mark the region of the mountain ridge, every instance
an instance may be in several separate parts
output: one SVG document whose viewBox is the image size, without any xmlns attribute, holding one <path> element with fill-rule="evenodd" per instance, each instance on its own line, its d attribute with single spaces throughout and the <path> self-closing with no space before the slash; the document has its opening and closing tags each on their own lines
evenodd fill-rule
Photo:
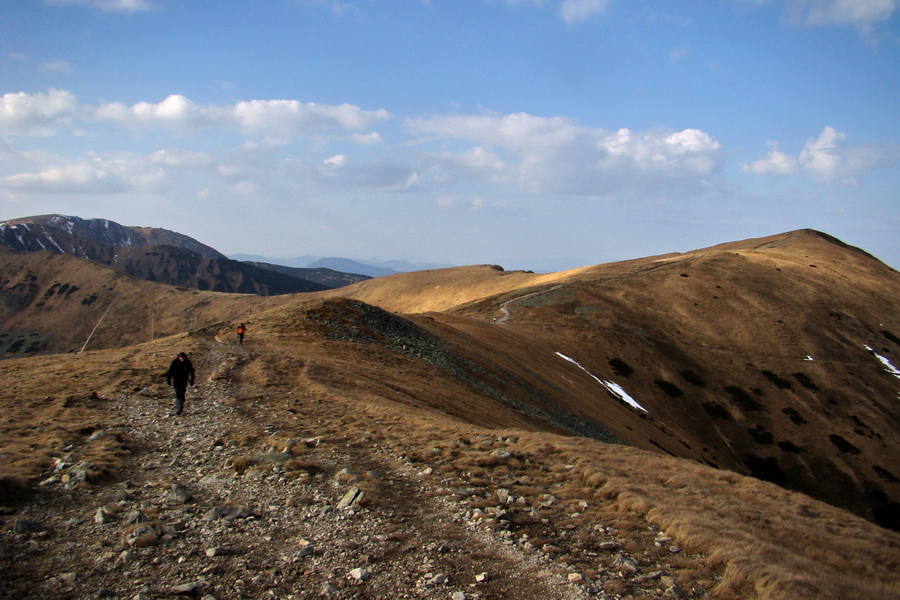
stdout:
<svg viewBox="0 0 900 600">
<path fill-rule="evenodd" d="M 682 597 L 791 599 L 860 597 L 890 598 L 900 563 L 900 539 L 896 533 L 900 493 L 897 396 L 900 356 L 900 274 L 869 255 L 812 229 L 545 275 L 481 265 L 396 274 L 314 293 L 264 297 L 182 289 L 139 280 L 69 256 L 8 254 L 0 284 L 0 336 L 19 331 L 21 357 L 33 332 L 56 340 L 56 347 L 5 362 L 14 382 L 0 397 L 19 417 L 0 423 L 0 455 L 9 456 L 18 476 L 45 477 L 63 446 L 26 432 L 58 402 L 91 416 L 52 421 L 75 435 L 88 421 L 118 427 L 117 406 L 140 406 L 134 395 L 144 395 L 162 413 L 169 393 L 157 380 L 173 353 L 186 348 L 201 368 L 203 401 L 231 411 L 248 440 L 231 444 L 225 434 L 189 425 L 196 440 L 220 440 L 235 462 L 262 470 L 260 494 L 273 494 L 262 482 L 296 473 L 323 497 L 331 484 L 298 474 L 311 465 L 340 479 L 340 467 L 324 466 L 328 448 L 359 448 L 354 460 L 372 460 L 387 447 L 423 475 L 454 483 L 458 491 L 435 492 L 460 498 L 468 512 L 451 518 L 504 535 L 512 546 L 573 565 L 590 584 L 566 588 L 573 599 L 593 588 L 595 594 L 663 596 L 641 569 L 656 569 L 683 582 Z M 664 530 L 691 554 L 668 562 L 637 542 L 650 526 Z M 634 537 L 617 558 L 590 541 L 610 525 Z M 352 474 L 374 500 L 358 519 L 379 513 L 378 477 Z M 271 471 L 258 456 L 292 447 L 293 467 Z M 209 459 L 218 479 L 246 483 L 249 472 Z M 239 321 L 250 326 L 244 346 L 237 344 L 233 327 Z M 301 440 L 327 438 L 321 455 Z M 860 559 L 880 574 L 866 581 Z M 567 505 L 556 514 L 550 496 Z M 637 571 L 625 572 L 624 560 L 634 561 Z M 339 598 L 353 592 L 336 585 Z M 854 548 L 841 553 L 841 539 Z M 87 338 L 89 352 L 77 353 Z"/>
<path fill-rule="evenodd" d="M 303 273 L 233 261 L 220 252 L 185 235 L 159 228 L 125 226 L 105 219 L 89 219 L 60 215 L 41 215 L 0 222 L 0 246 L 16 253 L 49 251 L 95 261 L 127 274 L 172 285 L 234 293 L 279 294 L 315 291 L 355 281 L 357 277 L 312 271 L 305 272 L 317 280 L 313 281 L 300 277 Z"/>
</svg>

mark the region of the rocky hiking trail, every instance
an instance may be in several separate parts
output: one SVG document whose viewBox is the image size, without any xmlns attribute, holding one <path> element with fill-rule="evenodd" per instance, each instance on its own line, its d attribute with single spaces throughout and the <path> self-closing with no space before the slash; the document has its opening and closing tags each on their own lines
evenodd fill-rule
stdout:
<svg viewBox="0 0 900 600">
<path fill-rule="evenodd" d="M 492 489 L 474 488 L 463 478 L 440 474 L 440 467 L 413 460 L 378 436 L 366 434 L 378 424 L 355 422 L 353 408 L 305 390 L 264 389 L 235 375 L 240 367 L 269 352 L 264 344 L 239 346 L 207 337 L 191 355 L 197 370 L 197 386 L 189 388 L 184 415 L 172 417 L 170 389 L 157 383 L 141 392 L 123 392 L 108 398 L 114 417 L 91 437 L 114 436 L 128 451 L 115 475 L 89 484 L 77 471 L 77 447 L 42 481 L 30 503 L 11 517 L 0 544 L 0 598 L 126 598 L 136 600 L 193 597 L 205 600 L 335 598 L 547 599 L 632 598 L 693 598 L 707 595 L 703 589 L 682 590 L 676 583 L 677 574 L 667 558 L 679 552 L 670 539 L 651 527 L 644 535 L 648 549 L 639 558 L 626 551 L 611 527 L 562 525 L 573 509 L 545 493 L 533 498 L 509 492 L 517 486 L 538 487 L 538 482 L 507 475 Z M 272 394 L 293 393 L 290 413 L 266 410 Z M 481 444 L 503 457 L 503 440 L 485 431 Z M 585 561 L 597 563 L 594 570 L 583 570 Z M 580 550 L 582 564 L 568 560 Z"/>
</svg>

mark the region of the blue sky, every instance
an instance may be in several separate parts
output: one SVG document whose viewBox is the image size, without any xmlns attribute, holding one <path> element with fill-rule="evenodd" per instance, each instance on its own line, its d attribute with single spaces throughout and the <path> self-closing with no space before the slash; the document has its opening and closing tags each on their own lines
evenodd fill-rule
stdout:
<svg viewBox="0 0 900 600">
<path fill-rule="evenodd" d="M 161 227 L 185 233 L 224 252 L 283 257 L 315 255 L 452 264 L 497 263 L 505 267 L 550 271 L 678 251 L 809 227 L 826 231 L 900 269 L 900 33 L 897 0 L 225 0 L 10 0 L 0 12 L 0 220 L 49 213 L 106 218 L 128 225 Z"/>
</svg>

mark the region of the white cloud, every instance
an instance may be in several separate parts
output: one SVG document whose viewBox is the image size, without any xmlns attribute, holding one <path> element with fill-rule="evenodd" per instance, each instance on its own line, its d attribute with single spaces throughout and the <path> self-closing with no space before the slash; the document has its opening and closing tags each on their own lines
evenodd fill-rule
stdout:
<svg viewBox="0 0 900 600">
<path fill-rule="evenodd" d="M 809 25 L 847 25 L 868 27 L 885 20 L 889 19 L 898 4 L 898 0 L 790 0 L 788 4 L 789 8 L 799 20 Z"/>
<path fill-rule="evenodd" d="M 364 134 L 354 134 L 351 136 L 351 140 L 360 145 L 377 145 L 385 143 L 382 137 L 378 132 L 369 132 Z"/>
<path fill-rule="evenodd" d="M 359 14 L 359 8 L 352 4 L 341 0 L 295 0 L 300 6 L 324 7 L 330 10 L 335 16 L 340 17 L 347 15 Z"/>
<path fill-rule="evenodd" d="M 742 5 L 753 4 L 760 5 L 774 1 L 783 2 L 790 18 L 796 22 L 811 26 L 853 26 L 865 31 L 870 29 L 877 24 L 891 18 L 900 0 L 735 0 Z"/>
<path fill-rule="evenodd" d="M 171 128 L 189 131 L 216 127 L 237 128 L 251 135 L 266 135 L 287 136 L 321 131 L 329 129 L 341 129 L 351 131 L 362 131 L 391 117 L 386 110 L 367 111 L 351 104 L 331 105 L 312 103 L 302 103 L 296 100 L 259 100 L 241 101 L 231 105 L 198 105 L 182 95 L 171 95 L 159 103 L 139 102 L 129 107 L 121 103 L 109 103 L 98 107 L 94 113 L 96 119 L 114 122 L 126 126 L 146 129 L 161 128 Z"/>
<path fill-rule="evenodd" d="M 678 64 L 682 62 L 690 53 L 688 47 L 678 47 L 680 48 L 675 48 L 669 51 L 668 56 L 670 62 L 674 64 Z"/>
<path fill-rule="evenodd" d="M 776 142 L 769 142 L 771 149 L 766 157 L 741 166 L 746 171 L 758 174 L 791 175 L 800 172 L 806 173 L 817 179 L 826 183 L 840 182 L 845 183 L 855 183 L 859 175 L 866 170 L 896 164 L 898 160 L 898 152 L 889 148 L 873 146 L 848 146 L 844 144 L 846 134 L 826 125 L 816 138 L 809 139 L 796 157 L 780 151 Z"/>
<path fill-rule="evenodd" d="M 50 73 L 69 73 L 73 72 L 71 65 L 64 61 L 51 61 L 39 65 L 38 68 L 41 72 Z"/>
<path fill-rule="evenodd" d="M 159 103 L 140 102 L 129 107 L 121 103 L 110 103 L 102 105 L 95 110 L 94 116 L 97 120 L 114 122 L 125 126 L 151 129 L 159 127 L 184 129 L 189 130 L 210 127 L 222 120 L 222 111 L 212 107 L 200 107 L 182 95 L 171 95 Z"/>
<path fill-rule="evenodd" d="M 559 13 L 562 19 L 569 24 L 587 19 L 595 14 L 600 13 L 606 10 L 610 0 L 563 0 L 559 8 Z"/>
<path fill-rule="evenodd" d="M 185 150 L 177 148 L 171 149 L 163 149 L 153 152 L 150 159 L 150 163 L 172 167 L 179 167 L 202 168 L 208 167 L 212 161 L 211 157 L 203 153 Z"/>
<path fill-rule="evenodd" d="M 568 25 L 576 22 L 585 20 L 596 14 L 603 12 L 607 9 L 612 0 L 561 0 L 557 9 L 558 14 Z M 532 4 L 536 6 L 541 6 L 547 4 L 555 4 L 556 2 L 552 0 L 505 0 L 509 4 L 515 5 L 522 4 Z"/>
<path fill-rule="evenodd" d="M 799 157 L 799 162 L 803 169 L 826 181 L 831 181 L 838 177 L 842 170 L 846 161 L 844 152 L 839 147 L 839 142 L 846 138 L 845 134 L 836 130 L 832 127 L 826 126 L 817 138 L 808 140 Z"/>
<path fill-rule="evenodd" d="M 148 11 L 157 8 L 156 3 L 146 0 L 43 0 L 49 4 L 58 5 L 62 6 L 69 5 L 84 6 L 96 9 L 105 12 L 134 13 Z"/>
<path fill-rule="evenodd" d="M 606 195 L 628 191 L 660 189 L 672 184 L 691 187 L 705 187 L 719 167 L 719 143 L 707 133 L 693 129 L 676 132 L 634 132 L 625 128 L 615 132 L 580 126 L 572 120 L 559 117 L 544 118 L 520 113 L 503 116 L 456 116 L 406 120 L 407 128 L 414 133 L 474 142 L 477 146 L 454 154 L 442 153 L 440 167 L 445 169 L 454 157 L 456 166 L 466 166 L 470 172 L 478 171 L 496 181 L 501 175 L 510 183 L 534 193 L 565 193 L 587 195 Z"/>
<path fill-rule="evenodd" d="M 0 189 L 19 192 L 72 193 L 107 193 L 121 191 L 124 186 L 118 178 L 108 171 L 88 162 L 80 162 L 72 164 L 54 167 L 35 173 L 24 173 L 0 177 Z"/>
<path fill-rule="evenodd" d="M 389 119 L 390 115 L 386 110 L 366 111 L 354 105 L 344 104 L 335 106 L 312 103 L 301 103 L 295 100 L 254 100 L 246 102 L 239 102 L 233 108 L 233 116 L 244 128 L 252 131 L 265 130 L 279 131 L 283 128 L 292 131 L 317 131 L 335 128 L 353 131 L 362 131 L 379 122 Z"/>
<path fill-rule="evenodd" d="M 27 134 L 34 135 L 51 133 L 55 126 L 68 122 L 80 114 L 80 108 L 74 95 L 66 91 L 51 89 L 47 93 L 29 94 L 24 92 L 8 93 L 0 97 L 0 132 L 11 134 Z"/>
<path fill-rule="evenodd" d="M 452 196 L 440 196 L 434 199 L 435 205 L 442 210 L 450 212 L 451 211 L 478 212 L 490 209 L 501 209 L 506 208 L 501 204 L 489 202 L 486 198 L 480 196 L 468 199 L 466 199 L 450 195 Z"/>
<path fill-rule="evenodd" d="M 799 166 L 799 161 L 795 158 L 779 150 L 777 142 L 769 142 L 771 149 L 768 155 L 764 158 L 741 166 L 744 170 L 758 174 L 790 175 L 796 172 Z"/>
</svg>

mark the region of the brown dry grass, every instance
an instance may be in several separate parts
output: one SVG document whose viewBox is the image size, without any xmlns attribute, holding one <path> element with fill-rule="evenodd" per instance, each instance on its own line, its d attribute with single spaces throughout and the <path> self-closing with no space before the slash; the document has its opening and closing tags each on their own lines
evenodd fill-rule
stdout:
<svg viewBox="0 0 900 600">
<path fill-rule="evenodd" d="M 298 477 L 326 471 L 303 454 L 316 445 L 310 434 L 320 436 L 320 443 L 349 444 L 364 438 L 392 449 L 403 458 L 463 485 L 484 489 L 488 495 L 474 498 L 471 507 L 495 505 L 489 498 L 499 486 L 509 486 L 532 506 L 540 506 L 548 493 L 557 499 L 544 512 L 582 524 L 600 523 L 616 529 L 627 550 L 645 548 L 648 523 L 668 532 L 685 550 L 685 556 L 672 559 L 682 582 L 714 589 L 713 597 L 723 600 L 754 598 L 765 600 L 891 598 L 900 583 L 900 537 L 842 511 L 772 485 L 685 461 L 635 449 L 519 429 L 484 429 L 448 417 L 429 408 L 405 406 L 358 380 L 346 381 L 347 367 L 333 367 L 356 356 L 356 348 L 333 344 L 293 343 L 283 337 L 267 339 L 264 326 L 256 338 L 258 358 L 234 369 L 249 397 L 264 390 L 268 399 L 263 411 L 297 410 L 297 421 L 284 420 L 277 437 L 260 437 L 236 431 L 224 442 L 275 453 L 290 448 L 296 455 L 288 470 Z M 20 404 L 15 420 L 4 423 L 8 432 L 19 431 L 25 435 L 4 436 L 4 453 L 15 453 L 15 446 L 27 454 L 44 444 L 47 458 L 61 449 L 33 433 L 38 422 L 52 423 L 77 437 L 80 426 L 116 421 L 109 403 L 91 395 L 97 381 L 105 381 L 108 392 L 150 377 L 171 356 L 159 347 L 140 348 L 99 352 L 84 356 L 57 356 L 6 362 L 8 368 L 21 379 L 18 390 L 31 392 L 31 400 Z M 349 477 L 366 493 L 364 502 L 378 502 L 380 482 L 361 466 L 340 476 Z M 283 369 L 288 356 L 303 356 L 302 370 L 256 377 L 268 364 Z M 535 544 L 554 544 L 554 537 L 543 534 L 540 523 L 524 520 L 519 525 L 533 528 L 532 539 Z M 44 401 L 42 395 L 62 389 L 80 390 L 74 400 Z M 141 365 L 143 375 L 125 369 L 111 377 L 110 364 L 125 365 Z M 44 465 L 17 463 L 19 471 L 33 477 Z M 167 348 L 190 347 L 191 337 L 165 341 Z M 250 453 L 238 469 L 263 464 Z M 119 449 L 105 445 L 106 456 L 112 465 Z M 581 559 L 576 547 L 564 558 L 576 565 Z M 585 549 L 595 542 L 589 535 L 574 540 Z M 54 372 L 56 377 L 34 377 L 24 373 Z M 3 407 L 15 406 L 6 395 Z M 407 380 L 406 393 L 416 387 Z M 427 379 L 436 388 L 434 374 Z"/>
<path fill-rule="evenodd" d="M 352 296 L 402 312 L 454 309 L 469 315 L 420 315 L 411 319 L 421 329 L 444 339 L 454 354 L 481 365 L 478 382 L 498 393 L 490 398 L 469 382 L 416 356 L 379 344 L 328 338 L 335 331 L 329 322 L 363 329 L 349 301 L 306 297 L 271 301 L 237 298 L 219 303 L 214 295 L 172 295 L 170 305 L 182 321 L 192 302 L 201 298 L 211 326 L 191 335 L 180 335 L 123 349 L 3 361 L 5 378 L 10 382 L 0 394 L 0 475 L 36 480 L 73 443 L 109 473 L 125 449 L 114 438 L 94 445 L 85 442 L 90 433 L 117 421 L 115 406 L 106 398 L 150 388 L 149 403 L 165 392 L 157 385 L 174 352 L 200 353 L 212 334 L 225 344 L 232 338 L 230 321 L 236 314 L 251 324 L 246 350 L 253 356 L 228 356 L 217 370 L 199 376 L 240 386 L 240 394 L 226 400 L 249 422 L 268 422 L 278 414 L 279 437 L 271 439 L 249 425 L 221 441 L 247 447 L 246 458 L 234 463 L 237 470 L 264 465 L 257 453 L 292 449 L 296 456 L 288 469 L 297 476 L 334 476 L 313 456 L 306 456 L 304 439 L 364 449 L 374 442 L 437 477 L 481 491 L 469 500 L 471 509 L 496 505 L 497 488 L 512 489 L 528 506 L 572 526 L 574 542 L 561 552 L 587 571 L 598 566 L 586 558 L 596 538 L 581 531 L 595 524 L 615 529 L 627 550 L 647 548 L 648 525 L 659 527 L 684 548 L 684 554 L 658 557 L 678 568 L 679 581 L 710 589 L 718 600 L 895 599 L 900 588 L 900 535 L 809 497 L 725 470 L 626 446 L 613 446 L 555 434 L 560 430 L 515 408 L 509 401 L 540 404 L 535 394 L 593 415 L 634 443 L 725 463 L 730 451 L 704 452 L 722 439 L 699 438 L 695 430 L 710 423 L 696 421 L 691 407 L 666 398 L 650 398 L 651 417 L 642 416 L 596 392 L 596 382 L 573 365 L 554 356 L 553 350 L 581 353 L 577 356 L 592 373 L 609 374 L 611 357 L 622 357 L 633 366 L 665 364 L 669 381 L 688 354 L 694 365 L 721 362 L 750 381 L 751 366 L 757 377 L 747 387 L 768 385 L 758 369 L 778 367 L 757 322 L 729 329 L 730 310 L 739 304 L 737 291 L 718 291 L 718 276 L 765 267 L 768 276 L 795 276 L 797 303 L 823 296 L 821 285 L 834 286 L 858 271 L 857 286 L 881 299 L 845 330 L 865 333 L 869 313 L 895 300 L 896 276 L 858 268 L 854 258 L 834 253 L 834 261 L 816 260 L 825 279 L 806 279 L 806 252 L 822 257 L 820 238 L 803 232 L 788 244 L 782 238 L 547 275 L 507 273 L 484 266 L 383 278 L 322 296 Z M 863 461 L 896 456 L 896 422 L 888 408 L 853 408 L 873 431 L 880 428 L 889 434 L 862 439 L 863 457 L 842 457 L 842 469 L 858 474 L 872 469 Z M 524 306 L 508 328 L 489 325 L 499 306 L 538 287 L 590 283 L 590 289 L 555 295 L 556 303 Z M 827 351 L 834 339 L 801 332 L 807 321 L 785 323 L 778 334 L 795 341 L 791 351 L 814 347 Z M 827 380 L 837 389 L 854 381 L 844 371 L 847 363 L 836 362 L 808 367 L 819 384 Z M 803 430 L 775 421 L 772 431 L 796 432 L 796 439 L 811 449 L 815 427 L 830 433 L 831 420 L 807 424 Z M 538 519 L 521 517 L 518 524 L 538 544 L 552 544 L 556 533 Z M 796 384 L 790 406 L 800 406 L 809 423 L 818 418 L 814 395 Z M 378 479 L 366 477 L 365 464 L 341 476 L 355 478 L 369 501 L 378 501 Z M 678 318 L 696 325 L 689 344 L 675 348 L 669 342 L 678 336 Z M 791 298 L 777 301 L 752 286 L 746 297 L 754 297 L 764 314 Z M 694 302 L 716 304 L 701 294 L 719 294 L 725 307 L 692 313 Z M 634 374 L 628 385 L 650 389 L 659 374 Z M 831 297 L 848 314 L 858 297 L 844 291 Z M 701 399 L 716 382 L 708 371 L 704 390 L 679 384 Z M 586 300 L 573 325 L 569 299 Z M 880 315 L 896 333 L 900 325 L 893 311 Z M 134 334 L 111 327 L 123 344 Z M 616 582 L 616 593 L 630 593 L 627 582 Z M 730 406 L 733 422 L 746 417 Z M 670 303 L 659 309 L 660 289 Z M 744 431 L 757 423 L 745 421 L 735 431 Z M 703 283 L 682 290 L 686 280 Z M 143 304 L 131 300 L 135 316 Z"/>
<path fill-rule="evenodd" d="M 482 432 L 443 427 L 427 420 L 409 428 L 403 445 L 412 448 L 407 457 L 423 464 L 437 464 L 440 470 L 461 476 L 468 485 L 492 488 L 505 479 L 527 478 L 532 484 L 515 489 L 535 504 L 550 490 L 567 510 L 584 510 L 586 519 L 614 525 L 624 534 L 638 538 L 645 533 L 647 522 L 667 531 L 686 552 L 707 556 L 707 567 L 680 572 L 682 580 L 707 583 L 717 579 L 715 571 L 723 571 L 711 597 L 723 600 L 754 598 L 769 600 L 840 600 L 848 598 L 896 598 L 900 584 L 900 536 L 827 505 L 757 480 L 711 469 L 691 462 L 628 448 L 520 431 Z M 488 452 L 501 447 L 513 453 L 506 461 Z M 479 509 L 496 504 L 496 499 L 486 498 L 471 505 Z M 514 443 L 497 443 L 497 439 L 514 439 Z M 585 501 L 590 509 L 578 508 Z M 458 443 L 467 438 L 475 443 Z"/>
</svg>

